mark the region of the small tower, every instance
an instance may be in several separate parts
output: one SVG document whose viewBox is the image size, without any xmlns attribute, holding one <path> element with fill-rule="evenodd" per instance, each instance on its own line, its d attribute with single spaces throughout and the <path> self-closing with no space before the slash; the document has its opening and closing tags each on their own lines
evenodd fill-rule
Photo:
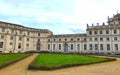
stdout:
<svg viewBox="0 0 120 75">
<path fill-rule="evenodd" d="M 111 25 L 120 25 L 120 13 L 116 12 L 118 13 L 115 15 L 114 14 L 112 18 L 110 18 L 108 16 L 108 24 Z"/>
</svg>

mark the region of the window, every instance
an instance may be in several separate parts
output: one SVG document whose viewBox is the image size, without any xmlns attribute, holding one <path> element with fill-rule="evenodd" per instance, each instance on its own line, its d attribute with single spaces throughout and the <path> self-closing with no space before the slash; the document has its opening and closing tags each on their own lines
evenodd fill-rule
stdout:
<svg viewBox="0 0 120 75">
<path fill-rule="evenodd" d="M 14 31 L 15 30 L 11 29 L 11 33 L 14 33 Z"/>
<path fill-rule="evenodd" d="M 86 38 L 84 38 L 84 41 L 86 41 Z"/>
<path fill-rule="evenodd" d="M 55 44 L 53 44 L 53 50 L 55 50 Z"/>
<path fill-rule="evenodd" d="M 92 31 L 89 31 L 89 35 L 92 35 Z"/>
<path fill-rule="evenodd" d="M 12 35 L 10 38 L 10 40 L 13 40 L 14 39 Z"/>
<path fill-rule="evenodd" d="M 50 48 L 50 44 L 48 44 L 48 51 Z"/>
<path fill-rule="evenodd" d="M 19 37 L 19 41 L 23 40 L 21 39 L 23 38 Z"/>
<path fill-rule="evenodd" d="M 100 41 L 103 41 L 103 38 L 100 38 Z"/>
<path fill-rule="evenodd" d="M 94 31 L 94 34 L 97 34 L 97 31 Z"/>
<path fill-rule="evenodd" d="M 78 39 L 77 37 L 77 41 L 80 41 L 79 37 Z"/>
<path fill-rule="evenodd" d="M 71 50 L 73 50 L 73 44 L 71 44 Z"/>
<path fill-rule="evenodd" d="M 0 42 L 0 48 L 3 48 L 3 42 Z"/>
<path fill-rule="evenodd" d="M 118 51 L 118 44 L 115 44 L 114 46 L 116 51 L 117 49 Z"/>
<path fill-rule="evenodd" d="M 55 41 L 55 39 L 52 40 Z"/>
<path fill-rule="evenodd" d="M 109 30 L 106 30 L 106 34 L 109 34 Z"/>
<path fill-rule="evenodd" d="M 61 39 L 58 40 L 61 41 Z"/>
<path fill-rule="evenodd" d="M 95 42 L 96 41 L 99 39 L 95 38 Z"/>
<path fill-rule="evenodd" d="M 40 33 L 38 33 L 38 36 L 40 36 Z"/>
<path fill-rule="evenodd" d="M 95 50 L 98 50 L 98 44 L 95 44 Z"/>
<path fill-rule="evenodd" d="M 29 38 L 27 38 L 27 41 L 29 41 Z"/>
<path fill-rule="evenodd" d="M 29 44 L 27 42 L 26 47 L 28 50 L 29 48 Z"/>
<path fill-rule="evenodd" d="M 27 35 L 30 35 L 30 32 L 27 32 Z"/>
<path fill-rule="evenodd" d="M 111 40 L 108 38 L 110 37 L 106 38 L 107 41 Z"/>
<path fill-rule="evenodd" d="M 73 41 L 73 38 L 71 38 L 71 41 Z"/>
<path fill-rule="evenodd" d="M 100 34 L 103 34 L 102 30 L 101 32 L 100 30 Z"/>
<path fill-rule="evenodd" d="M 107 50 L 110 50 L 110 44 L 107 44 Z"/>
<path fill-rule="evenodd" d="M 114 37 L 115 42 L 117 39 L 117 37 Z"/>
<path fill-rule="evenodd" d="M 61 44 L 59 44 L 59 50 L 61 50 Z"/>
<path fill-rule="evenodd" d="M 4 35 L 1 35 L 1 39 L 4 39 Z"/>
<path fill-rule="evenodd" d="M 20 31 L 20 34 L 22 34 L 22 31 Z"/>
<path fill-rule="evenodd" d="M 18 44 L 18 49 L 21 49 L 21 43 Z"/>
<path fill-rule="evenodd" d="M 117 30 L 114 30 L 114 34 L 117 34 Z"/>
<path fill-rule="evenodd" d="M 38 42 L 40 42 L 40 39 L 38 39 Z"/>
<path fill-rule="evenodd" d="M 84 44 L 84 50 L 87 50 L 87 46 L 88 45 Z"/>
<path fill-rule="evenodd" d="M 80 44 L 77 44 L 77 50 L 80 50 Z"/>
<path fill-rule="evenodd" d="M 90 50 L 94 49 L 93 48 L 92 44 L 89 44 Z"/>
<path fill-rule="evenodd" d="M 92 41 L 92 38 L 89 38 L 89 41 Z"/>
<path fill-rule="evenodd" d="M 2 28 L 2 32 L 5 32 L 5 28 Z"/>
<path fill-rule="evenodd" d="M 103 50 L 103 44 L 100 44 L 100 50 Z"/>
<path fill-rule="evenodd" d="M 64 40 L 67 41 L 67 39 Z"/>
<path fill-rule="evenodd" d="M 10 42 L 10 44 L 9 48 L 11 48 L 12 50 L 13 46 L 13 42 Z"/>
<path fill-rule="evenodd" d="M 48 39 L 48 42 L 50 42 L 50 39 Z"/>
</svg>

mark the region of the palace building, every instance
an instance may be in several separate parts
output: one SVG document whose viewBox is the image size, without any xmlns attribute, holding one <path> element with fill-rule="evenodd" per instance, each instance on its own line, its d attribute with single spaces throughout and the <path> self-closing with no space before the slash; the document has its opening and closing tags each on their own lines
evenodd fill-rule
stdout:
<svg viewBox="0 0 120 75">
<path fill-rule="evenodd" d="M 109 18 L 108 16 L 108 25 L 105 25 L 105 23 L 101 24 L 103 25 L 96 24 L 98 25 L 93 25 L 93 24 L 89 26 L 87 23 L 87 30 L 86 28 L 87 33 L 85 34 L 68 34 L 58 35 L 54 35 L 53 32 L 47 29 L 37 29 L 33 28 L 25 27 L 21 25 L 4 22 L 0 21 L 0 52 L 3 53 L 21 53 L 31 51 L 42 52 L 40 51 L 51 52 L 68 53 L 88 53 L 111 54 L 116 54 L 120 53 L 120 15 L 118 12 L 115 16 L 114 14 L 112 18 Z"/>
</svg>

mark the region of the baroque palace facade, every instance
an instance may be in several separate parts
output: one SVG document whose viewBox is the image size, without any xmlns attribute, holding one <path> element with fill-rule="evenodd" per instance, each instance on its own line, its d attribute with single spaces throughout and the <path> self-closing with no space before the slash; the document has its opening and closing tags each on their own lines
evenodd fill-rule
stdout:
<svg viewBox="0 0 120 75">
<path fill-rule="evenodd" d="M 90 27 L 87 23 L 87 30 L 86 28 L 87 33 L 85 34 L 71 34 L 55 35 L 50 31 L 46 29 L 37 29 L 33 28 L 25 27 L 21 25 L 4 22 L 0 22 L 0 52 L 3 53 L 21 53 L 29 51 L 35 51 L 39 52 L 43 51 L 48 52 L 52 52 L 69 53 L 90 53 L 111 54 L 116 54 L 120 53 L 120 15 L 118 12 L 115 16 L 114 14 L 112 18 L 109 18 L 108 16 L 108 25 L 106 25 L 103 23 L 102 25 L 96 24 L 98 25 L 93 25 L 93 23 Z"/>
</svg>

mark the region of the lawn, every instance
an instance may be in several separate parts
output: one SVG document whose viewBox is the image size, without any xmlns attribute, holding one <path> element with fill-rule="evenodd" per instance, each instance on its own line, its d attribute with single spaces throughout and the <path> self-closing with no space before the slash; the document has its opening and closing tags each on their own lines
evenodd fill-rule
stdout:
<svg viewBox="0 0 120 75">
<path fill-rule="evenodd" d="M 82 65 L 90 64 L 102 62 L 115 60 L 116 59 L 104 58 L 100 58 L 91 56 L 81 55 L 66 54 L 39 54 L 39 56 L 35 59 L 37 60 L 35 60 L 29 65 L 29 69 L 34 69 L 49 70 L 61 68 L 73 66 Z"/>
<path fill-rule="evenodd" d="M 0 68 L 4 67 L 12 63 L 24 58 L 30 55 L 31 54 L 0 54 Z"/>
</svg>

